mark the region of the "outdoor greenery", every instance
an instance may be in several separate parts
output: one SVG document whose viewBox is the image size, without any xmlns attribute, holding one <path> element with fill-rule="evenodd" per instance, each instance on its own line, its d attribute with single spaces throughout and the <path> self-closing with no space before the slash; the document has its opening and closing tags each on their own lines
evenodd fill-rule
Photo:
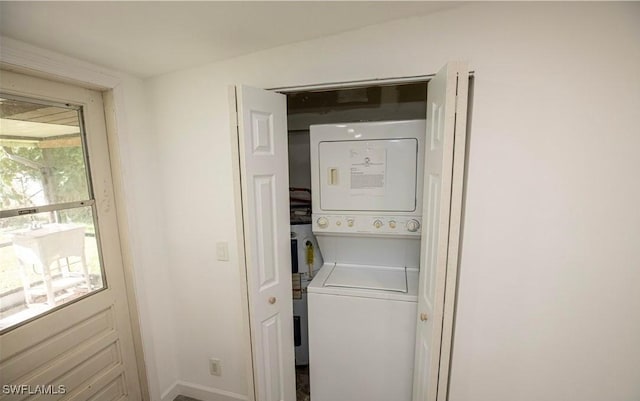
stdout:
<svg viewBox="0 0 640 401">
<path fill-rule="evenodd" d="M 89 198 L 84 158 L 81 146 L 41 148 L 35 143 L 26 143 L 19 146 L 0 146 L 0 208 L 4 210 L 47 204 L 53 204 L 84 200 Z M 89 225 L 93 224 L 89 209 L 83 208 L 74 211 L 70 210 L 65 213 L 65 217 L 70 221 Z M 25 216 L 17 220 L 13 218 L 10 223 L 14 228 L 18 225 L 27 225 L 33 220 L 33 216 Z M 9 221 L 1 221 L 0 228 L 7 228 Z M 61 215 L 57 214 L 57 218 L 61 223 Z"/>
<path fill-rule="evenodd" d="M 7 152 L 35 162 L 40 162 L 42 158 L 42 150 L 34 146 L 28 147 L 13 147 L 3 146 L 0 152 L 0 208 L 4 210 L 16 207 L 21 207 L 33 205 L 27 191 L 28 181 L 38 181 L 41 176 L 41 172 L 33 168 L 29 168 L 19 163 L 13 161 L 8 157 Z"/>
<path fill-rule="evenodd" d="M 89 199 L 87 177 L 82 146 L 72 146 L 41 147 L 35 137 L 33 141 L 19 143 L 0 139 L 0 210 L 7 210 L 85 200 Z M 11 231 L 30 227 L 34 221 L 43 224 L 56 222 L 82 224 L 89 235 L 95 233 L 91 207 L 80 207 L 49 213 L 42 213 L 4 218 L 0 219 L 0 293 L 15 288 L 21 287 L 18 262 L 11 245 Z M 85 238 L 87 262 L 90 274 L 99 275 L 100 271 L 96 240 L 92 235 Z M 39 279 L 39 273 L 31 268 L 27 273 L 34 282 Z"/>
</svg>

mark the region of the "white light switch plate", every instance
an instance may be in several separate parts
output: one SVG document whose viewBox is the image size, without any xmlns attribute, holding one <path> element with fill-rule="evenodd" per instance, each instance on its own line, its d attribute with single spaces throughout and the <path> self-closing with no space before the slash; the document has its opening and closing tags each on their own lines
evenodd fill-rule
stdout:
<svg viewBox="0 0 640 401">
<path fill-rule="evenodd" d="M 222 374 L 222 361 L 219 359 L 214 358 L 210 358 L 209 361 L 209 371 L 211 375 L 217 376 L 221 376 Z"/>
<path fill-rule="evenodd" d="M 228 261 L 229 259 L 228 243 L 226 242 L 219 242 L 217 243 L 216 244 L 216 252 L 217 260 L 222 261 Z"/>
</svg>

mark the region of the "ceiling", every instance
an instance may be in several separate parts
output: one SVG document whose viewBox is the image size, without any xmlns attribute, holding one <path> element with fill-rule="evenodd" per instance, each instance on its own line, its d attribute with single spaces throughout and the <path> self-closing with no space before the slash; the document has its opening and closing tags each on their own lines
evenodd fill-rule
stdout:
<svg viewBox="0 0 640 401">
<path fill-rule="evenodd" d="M 0 34 L 18 40 L 112 69 L 123 71 L 141 77 L 148 77 L 238 56 L 278 46 L 334 34 L 396 19 L 431 13 L 459 6 L 461 2 L 323 2 L 318 1 L 282 2 L 225 2 L 209 1 L 187 2 L 159 2 L 153 1 L 131 2 L 43 2 L 1 1 L 0 6 Z"/>
</svg>

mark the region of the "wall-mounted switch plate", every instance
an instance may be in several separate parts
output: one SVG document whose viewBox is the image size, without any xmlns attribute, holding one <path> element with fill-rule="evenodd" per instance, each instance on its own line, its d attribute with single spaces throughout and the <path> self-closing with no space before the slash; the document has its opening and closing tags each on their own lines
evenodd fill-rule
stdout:
<svg viewBox="0 0 640 401">
<path fill-rule="evenodd" d="M 210 358 L 209 361 L 209 371 L 211 375 L 217 376 L 221 376 L 222 372 L 222 363 L 220 359 Z"/>
<path fill-rule="evenodd" d="M 226 242 L 219 242 L 217 243 L 216 244 L 216 252 L 217 260 L 222 261 L 228 261 L 229 259 L 228 243 Z"/>
</svg>

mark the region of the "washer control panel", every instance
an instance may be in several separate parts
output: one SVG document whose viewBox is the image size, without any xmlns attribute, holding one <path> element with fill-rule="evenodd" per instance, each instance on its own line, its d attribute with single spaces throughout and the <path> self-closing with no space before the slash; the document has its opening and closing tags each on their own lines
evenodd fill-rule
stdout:
<svg viewBox="0 0 640 401">
<path fill-rule="evenodd" d="M 412 236 L 420 237 L 422 229 L 422 220 L 420 216 L 393 216 L 387 215 L 383 216 L 367 215 L 323 215 L 313 215 L 313 231 L 317 233 L 364 234 L 389 236 L 393 235 Z"/>
</svg>

